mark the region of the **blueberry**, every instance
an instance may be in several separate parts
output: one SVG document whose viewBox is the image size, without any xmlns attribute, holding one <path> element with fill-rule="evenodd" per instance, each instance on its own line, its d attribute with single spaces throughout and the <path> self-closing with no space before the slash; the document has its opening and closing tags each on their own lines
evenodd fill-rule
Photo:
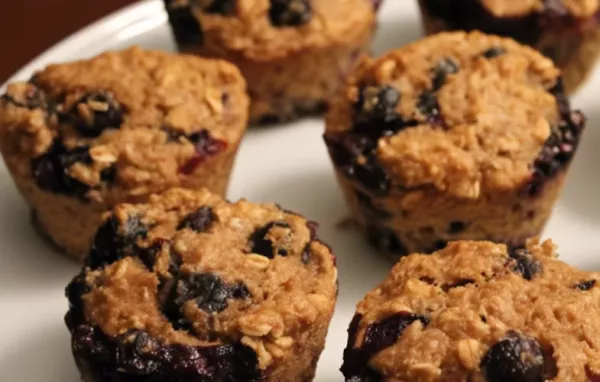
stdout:
<svg viewBox="0 0 600 382">
<path fill-rule="evenodd" d="M 291 26 L 289 27 L 300 26 L 309 22 L 312 16 L 312 7 L 309 0 L 270 0 L 269 16 L 272 24 L 278 27 Z"/>
<path fill-rule="evenodd" d="M 356 116 L 358 123 L 376 121 L 386 122 L 394 120 L 400 117 L 395 111 L 400 99 L 400 93 L 394 87 L 385 85 L 379 86 L 365 86 L 360 90 L 359 99 L 355 107 Z"/>
<path fill-rule="evenodd" d="M 118 344 L 116 348 L 116 354 L 115 361 L 119 370 L 127 370 L 131 373 L 145 375 L 154 373 L 158 371 L 160 366 L 160 362 L 147 355 L 159 348 L 160 344 L 146 332 L 134 329 L 122 335 L 117 338 Z"/>
<path fill-rule="evenodd" d="M 459 71 L 459 66 L 453 59 L 449 58 L 444 58 L 439 62 L 434 69 L 433 86 L 434 90 L 439 90 L 443 86 L 448 75 L 454 74 Z"/>
<path fill-rule="evenodd" d="M 180 167 L 179 172 L 188 175 L 192 174 L 200 164 L 207 160 L 208 158 L 216 155 L 226 149 L 228 143 L 211 137 L 207 130 L 203 130 L 192 134 L 187 138 L 195 145 L 195 155 Z"/>
<path fill-rule="evenodd" d="M 448 233 L 453 234 L 457 234 L 463 232 L 466 228 L 467 227 L 466 223 L 465 223 L 461 221 L 452 221 L 449 226 Z"/>
<path fill-rule="evenodd" d="M 177 282 L 175 294 L 174 304 L 180 308 L 187 302 L 194 299 L 199 308 L 209 313 L 215 313 L 220 312 L 226 309 L 228 305 L 228 299 L 244 299 L 250 297 L 250 293 L 245 285 L 241 284 L 228 285 L 217 275 L 210 273 L 202 273 L 198 274 L 191 274 L 182 276 Z"/>
<path fill-rule="evenodd" d="M 172 28 L 174 36 L 178 44 L 183 45 L 202 45 L 204 39 L 202 29 L 198 19 L 194 16 L 191 5 L 175 0 L 164 0 L 168 15 L 168 18 Z"/>
<path fill-rule="evenodd" d="M 257 356 L 254 351 L 238 342 L 211 345 L 191 346 L 176 344 L 165 344 L 144 331 L 134 329 L 115 337 L 105 335 L 100 329 L 85 323 L 70 328 L 73 336 L 72 345 L 73 352 L 77 360 L 84 363 L 87 371 L 92 379 L 105 382 L 137 381 L 141 382 L 160 381 L 186 382 L 195 381 L 229 382 L 236 381 L 257 382 L 264 381 L 265 377 L 259 368 Z"/>
<path fill-rule="evenodd" d="M 31 110 L 40 108 L 43 109 L 48 109 L 49 101 L 45 92 L 39 88 L 29 83 L 22 91 L 17 94 L 9 94 L 7 93 L 0 96 L 0 101 L 10 104 L 17 107 L 26 108 Z"/>
<path fill-rule="evenodd" d="M 401 241 L 394 232 L 390 229 L 382 227 L 376 226 L 369 226 L 367 232 L 368 239 L 371 244 L 381 251 L 390 252 L 397 254 L 401 256 L 408 255 L 408 251 Z"/>
<path fill-rule="evenodd" d="M 377 142 L 369 136 L 351 133 L 343 133 L 341 134 L 331 134 L 324 137 L 333 161 L 338 167 L 347 177 L 356 181 L 366 188 L 379 195 L 386 195 L 390 186 L 390 182 L 388 176 L 383 168 L 379 165 L 373 152 L 377 146 Z M 359 159 L 367 157 L 366 161 Z"/>
<path fill-rule="evenodd" d="M 282 221 L 274 221 L 276 222 L 271 222 L 253 232 L 248 239 L 249 243 L 250 252 L 262 255 L 272 260 L 277 255 L 285 256 L 287 253 L 284 248 L 275 248 L 272 241 L 266 237 L 271 229 L 276 227 L 288 229 L 291 227 L 286 222 Z"/>
<path fill-rule="evenodd" d="M 177 275 L 182 261 L 181 257 L 176 253 L 172 251 L 168 241 L 164 239 L 159 239 L 146 248 L 136 248 L 135 254 L 142 262 L 146 266 L 148 270 L 152 271 L 161 252 L 166 245 L 169 255 L 169 267 L 168 271 L 173 275 Z"/>
<path fill-rule="evenodd" d="M 481 365 L 488 382 L 544 382 L 544 358 L 541 347 L 537 340 L 524 334 L 511 331 L 506 337 L 492 346 L 485 355 L 482 361 Z"/>
<path fill-rule="evenodd" d="M 307 223 L 307 227 L 309 230 L 309 241 L 306 245 L 302 253 L 301 254 L 301 259 L 304 264 L 308 264 L 310 260 L 311 252 L 311 243 L 314 241 L 318 240 L 317 233 L 317 231 L 319 224 L 313 221 L 308 221 Z"/>
<path fill-rule="evenodd" d="M 179 230 L 187 228 L 193 230 L 197 232 L 204 232 L 208 230 L 213 222 L 216 218 L 213 212 L 211 207 L 204 206 L 186 216 L 180 223 L 177 228 Z"/>
<path fill-rule="evenodd" d="M 393 345 L 400 337 L 405 329 L 413 323 L 419 321 L 425 326 L 429 325 L 429 320 L 424 316 L 406 312 L 399 312 L 387 318 L 380 322 L 371 325 L 366 329 L 365 338 L 363 342 L 362 349 L 368 353 L 373 355 L 384 349 Z"/>
<path fill-rule="evenodd" d="M 81 97 L 67 113 L 60 115 L 61 122 L 65 122 L 72 123 L 74 127 L 82 136 L 89 137 L 97 137 L 105 130 L 110 128 L 118 130 L 123 122 L 123 109 L 116 100 L 113 94 L 107 91 L 99 91 L 88 93 Z"/>
<path fill-rule="evenodd" d="M 89 154 L 89 146 L 80 146 L 73 149 L 67 149 L 58 138 L 56 139 L 46 153 L 36 158 L 32 162 L 32 174 L 38 186 L 43 190 L 59 194 L 63 194 L 69 196 L 76 196 L 85 201 L 87 193 L 91 187 L 69 175 L 70 167 L 77 163 L 88 165 L 92 164 L 92 160 Z"/>
<path fill-rule="evenodd" d="M 84 309 L 83 296 L 92 290 L 86 281 L 85 274 L 81 273 L 72 280 L 65 289 L 65 294 L 69 303 L 69 314 L 64 318 L 68 326 L 74 326 L 75 322 L 83 320 L 84 316 Z"/>
<path fill-rule="evenodd" d="M 557 125 L 553 126 L 551 133 L 540 152 L 533 163 L 533 169 L 531 179 L 524 187 L 524 193 L 531 196 L 539 195 L 546 181 L 552 178 L 566 167 L 571 161 L 578 146 L 580 138 L 586 122 L 586 118 L 582 113 L 577 111 L 573 112 L 569 111 L 569 104 L 563 92 L 562 82 L 560 80 L 551 91 L 556 97 L 557 101 L 557 106 L 561 114 L 561 120 Z"/>
<path fill-rule="evenodd" d="M 510 258 L 514 260 L 512 270 L 516 272 L 521 274 L 526 280 L 532 280 L 536 275 L 542 271 L 542 267 L 540 262 L 536 259 L 533 256 L 527 249 L 523 248 L 512 248 L 509 252 Z"/>
<path fill-rule="evenodd" d="M 135 256 L 140 249 L 137 244 L 138 240 L 147 236 L 148 228 L 141 220 L 141 216 L 133 215 L 121 226 L 119 220 L 114 216 L 110 218 L 101 226 L 96 234 L 91 250 L 87 259 L 87 265 L 94 270 L 111 264 L 119 260 L 129 256 Z"/>
<path fill-rule="evenodd" d="M 587 365 L 585 368 L 586 376 L 588 380 L 587 382 L 600 382 L 600 374 L 595 374 Z"/>
<path fill-rule="evenodd" d="M 442 124 L 440 108 L 437 97 L 434 92 L 426 91 L 420 95 L 417 104 L 417 108 L 424 117 L 426 122 L 432 124 Z"/>
<path fill-rule="evenodd" d="M 212 13 L 224 15 L 229 15 L 233 14 L 236 8 L 236 0 L 211 0 L 203 2 L 206 3 L 200 6 L 206 13 Z"/>
<path fill-rule="evenodd" d="M 598 280 L 589 280 L 587 281 L 583 281 L 577 284 L 576 287 L 578 289 L 583 291 L 587 291 L 591 289 L 596 285 L 597 281 Z"/>
<path fill-rule="evenodd" d="M 501 47 L 493 47 L 486 50 L 482 53 L 482 56 L 488 59 L 494 58 L 504 54 L 507 53 L 505 49 Z"/>
<path fill-rule="evenodd" d="M 378 382 L 383 380 L 379 374 L 368 365 L 372 357 L 380 351 L 393 345 L 401 336 L 405 329 L 415 322 L 420 321 L 424 327 L 429 324 L 429 319 L 424 316 L 407 312 L 399 312 L 377 323 L 375 323 L 367 327 L 363 343 L 360 348 L 354 348 L 359 325 L 361 319 L 361 315 L 356 315 L 350 324 L 348 344 L 344 352 L 344 363 L 341 369 L 347 381 L 374 382 Z"/>
<path fill-rule="evenodd" d="M 116 166 L 112 165 L 100 171 L 100 180 L 110 186 L 111 185 L 112 185 L 116 182 L 117 176 L 117 171 Z"/>
</svg>

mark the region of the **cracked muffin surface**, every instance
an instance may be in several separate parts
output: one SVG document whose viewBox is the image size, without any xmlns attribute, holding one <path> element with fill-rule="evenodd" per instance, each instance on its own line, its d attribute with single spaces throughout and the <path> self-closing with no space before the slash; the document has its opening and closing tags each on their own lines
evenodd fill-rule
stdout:
<svg viewBox="0 0 600 382">
<path fill-rule="evenodd" d="M 561 187 L 565 171 L 576 150 L 585 121 L 581 113 L 572 111 L 564 94 L 559 71 L 552 63 L 537 52 L 508 39 L 477 33 L 454 32 L 430 37 L 388 53 L 376 60 L 364 59 L 335 100 L 327 118 L 325 139 L 339 179 L 357 221 L 374 242 L 381 242 L 397 252 L 429 251 L 451 239 L 487 239 L 505 242 L 518 242 L 537 234 L 547 219 Z M 526 224 L 515 224 L 528 217 Z"/>
<path fill-rule="evenodd" d="M 385 281 L 367 295 L 358 305 L 356 314 L 349 330 L 349 342 L 344 354 L 343 372 L 347 381 L 432 381 L 514 382 L 553 381 L 593 381 L 600 377 L 600 326 L 595 318 L 600 295 L 597 283 L 600 275 L 575 269 L 557 259 L 556 249 L 551 241 L 540 243 L 531 240 L 525 247 L 508 249 L 504 244 L 462 241 L 450 243 L 447 247 L 430 255 L 414 254 L 401 259 L 392 270 Z"/>
<path fill-rule="evenodd" d="M 73 352 L 85 381 L 92 381 L 102 375 L 109 375 L 108 381 L 119 381 L 126 377 L 142 381 L 154 381 L 172 378 L 183 381 L 211 380 L 224 381 L 311 381 L 322 349 L 337 295 L 337 272 L 331 250 L 316 237 L 317 224 L 273 205 L 256 205 L 243 200 L 232 204 L 209 192 L 174 189 L 162 195 L 152 196 L 148 204 L 118 205 L 99 230 L 83 271 L 67 288 L 70 305 L 66 320 L 73 337 Z M 174 352 L 179 355 L 175 358 L 169 355 Z"/>
<path fill-rule="evenodd" d="M 221 58 L 236 64 L 247 79 L 251 98 L 250 119 L 253 124 L 261 124 L 291 120 L 307 114 L 322 112 L 330 96 L 339 85 L 341 78 L 354 66 L 359 55 L 368 49 L 375 27 L 375 18 L 380 2 L 371 0 L 217 0 L 210 1 L 193 0 L 164 0 L 174 36 L 180 50 L 204 56 Z"/>
<path fill-rule="evenodd" d="M 189 188 L 207 187 L 221 194 L 225 192 L 237 148 L 247 125 L 248 100 L 244 80 L 236 68 L 225 62 L 131 48 L 120 52 L 109 52 L 89 60 L 53 65 L 35 74 L 30 81 L 8 85 L 6 93 L 0 98 L 0 149 L 15 182 L 33 210 L 37 223 L 57 245 L 73 256 L 81 257 L 88 250 L 91 239 L 100 222 L 102 212 L 119 202 L 144 201 L 150 194 L 178 186 Z"/>
</svg>

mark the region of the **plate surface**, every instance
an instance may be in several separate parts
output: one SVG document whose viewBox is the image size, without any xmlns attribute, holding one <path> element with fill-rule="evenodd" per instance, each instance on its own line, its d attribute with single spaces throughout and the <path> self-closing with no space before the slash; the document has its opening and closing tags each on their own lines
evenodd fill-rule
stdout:
<svg viewBox="0 0 600 382">
<path fill-rule="evenodd" d="M 316 381 L 341 381 L 340 367 L 347 336 L 346 331 L 356 304 L 364 294 L 384 278 L 391 265 L 366 244 L 360 235 L 352 229 L 340 229 L 337 224 L 349 215 L 334 178 L 322 139 L 323 121 L 318 119 L 308 119 L 295 123 L 271 128 L 251 130 L 241 146 L 228 197 L 233 200 L 244 197 L 257 202 L 277 202 L 319 222 L 321 237 L 333 247 L 338 257 L 341 288 L 336 313 L 332 322 L 326 348 L 321 358 Z M 78 271 L 77 265 L 56 253 L 38 236 L 29 224 L 29 211 L 15 189 L 4 165 L 0 163 L 0 382 L 76 382 L 80 380 L 71 356 L 69 335 L 63 323 L 63 316 L 67 308 L 64 287 Z M 591 121 L 569 175 L 567 186 L 543 237 L 553 237 L 559 245 L 562 259 L 582 268 L 600 270 L 600 176 L 598 170 L 600 155 L 600 107 L 595 96 L 600 92 L 600 70 L 595 74 L 573 100 L 574 106 L 583 109 Z M 86 28 L 44 53 L 14 76 L 10 81 L 27 79 L 33 71 L 53 62 L 60 62 L 91 56 L 108 49 L 120 49 L 136 44 L 144 47 L 173 51 L 174 47 L 161 0 L 152 0 L 133 5 Z M 373 48 L 377 54 L 419 38 L 421 31 L 416 2 L 387 0 L 382 10 L 380 28 Z"/>
</svg>

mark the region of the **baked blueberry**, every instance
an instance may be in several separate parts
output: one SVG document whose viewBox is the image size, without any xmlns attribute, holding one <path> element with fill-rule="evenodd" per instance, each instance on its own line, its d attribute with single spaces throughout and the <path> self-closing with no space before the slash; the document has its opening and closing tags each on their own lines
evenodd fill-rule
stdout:
<svg viewBox="0 0 600 382">
<path fill-rule="evenodd" d="M 535 339 L 521 333 L 510 331 L 506 337 L 495 344 L 487 351 L 482 361 L 482 366 L 488 382 L 542 382 L 544 379 L 544 358 L 540 344 Z"/>
<path fill-rule="evenodd" d="M 538 273 L 542 272 L 542 268 L 540 263 L 527 249 L 523 248 L 516 248 L 509 251 L 509 257 L 515 260 L 515 261 L 512 267 L 514 271 L 519 273 L 527 280 L 532 280 Z"/>
<path fill-rule="evenodd" d="M 484 51 L 482 54 L 485 58 L 489 59 L 497 57 L 506 53 L 506 50 L 502 48 L 498 47 L 493 47 Z"/>
<path fill-rule="evenodd" d="M 236 9 L 236 0 L 203 0 L 199 2 L 201 7 L 205 12 L 209 13 L 213 13 L 220 14 L 225 16 L 230 15 L 234 13 Z"/>
<path fill-rule="evenodd" d="M 183 229 L 188 228 L 193 230 L 197 232 L 203 232 L 207 230 L 215 219 L 215 216 L 211 208 L 204 206 L 186 216 L 179 224 L 176 229 Z"/>
<path fill-rule="evenodd" d="M 276 255 L 285 256 L 287 255 L 287 249 L 273 242 L 274 237 L 271 236 L 271 231 L 280 231 L 279 238 L 282 235 L 287 236 L 291 230 L 288 224 L 283 221 L 274 221 L 276 222 L 271 222 L 253 232 L 248 239 L 249 243 L 250 252 L 259 254 L 272 260 Z"/>
<path fill-rule="evenodd" d="M 175 38 L 179 44 L 202 44 L 204 39 L 203 34 L 202 27 L 199 21 L 194 17 L 192 6 L 186 2 L 183 2 L 175 0 L 164 0 L 170 24 Z"/>
<path fill-rule="evenodd" d="M 288 26 L 299 26 L 308 23 L 312 16 L 312 8 L 310 0 L 270 0 L 269 18 L 274 25 L 279 27 Z"/>
<path fill-rule="evenodd" d="M 124 112 L 119 104 L 111 93 L 106 91 L 99 91 L 86 94 L 79 99 L 71 108 L 71 109 L 61 116 L 61 121 L 73 124 L 74 128 L 83 136 L 88 137 L 98 137 L 104 130 L 109 128 L 118 129 L 123 122 Z"/>
<path fill-rule="evenodd" d="M 444 84 L 446 80 L 447 76 L 457 73 L 460 69 L 457 63 L 451 58 L 446 57 L 438 62 L 438 63 L 434 69 L 433 85 L 433 89 L 436 90 L 440 89 Z"/>
</svg>

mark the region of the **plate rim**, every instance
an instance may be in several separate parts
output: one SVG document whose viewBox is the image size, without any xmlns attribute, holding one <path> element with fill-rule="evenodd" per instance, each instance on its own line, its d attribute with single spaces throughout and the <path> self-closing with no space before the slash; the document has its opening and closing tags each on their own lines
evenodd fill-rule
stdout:
<svg viewBox="0 0 600 382">
<path fill-rule="evenodd" d="M 115 33 L 130 25 L 154 15 L 158 12 L 164 10 L 164 5 L 162 0 L 141 0 L 112 12 L 81 28 L 46 49 L 22 66 L 7 79 L 0 87 L 0 93 L 4 92 L 8 84 L 25 79 L 32 74 L 35 70 L 42 69 L 43 67 L 57 61 L 52 58 L 60 54 L 61 51 L 73 50 L 82 45 L 89 44 L 91 37 L 95 35 L 100 37 Z"/>
</svg>

